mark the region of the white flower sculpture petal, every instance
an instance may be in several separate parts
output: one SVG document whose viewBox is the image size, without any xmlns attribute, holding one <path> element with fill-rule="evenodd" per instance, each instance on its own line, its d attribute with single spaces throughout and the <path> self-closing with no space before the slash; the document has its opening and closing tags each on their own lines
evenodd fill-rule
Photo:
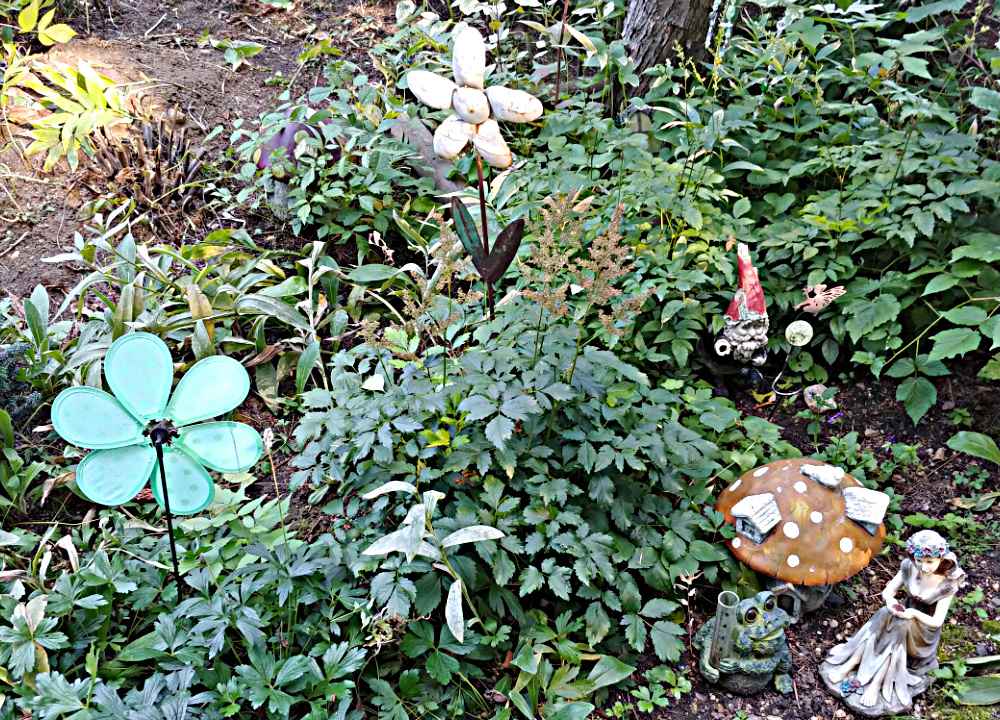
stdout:
<svg viewBox="0 0 1000 720">
<path fill-rule="evenodd" d="M 483 89 L 485 84 L 486 50 L 484 40 L 479 32 L 468 25 L 464 25 L 457 31 L 454 42 L 452 66 L 456 83 L 461 86 L 479 89 Z"/>
<path fill-rule="evenodd" d="M 407 73 L 407 80 L 409 88 L 421 102 L 435 109 L 442 110 L 450 108 L 452 104 L 452 98 L 457 86 L 450 80 L 430 71 L 420 70 L 414 70 Z"/>
<path fill-rule="evenodd" d="M 492 166 L 499 169 L 507 169 L 512 163 L 512 153 L 501 135 L 499 126 L 495 120 L 490 119 L 478 126 L 473 141 L 475 147 L 478 153 Z"/>
<path fill-rule="evenodd" d="M 527 92 L 500 86 L 494 86 L 486 89 L 486 94 L 495 119 L 506 122 L 523 123 L 531 122 L 539 118 L 543 112 L 543 106 L 539 99 Z"/>
<path fill-rule="evenodd" d="M 451 115 L 438 127 L 433 136 L 433 144 L 434 152 L 440 157 L 450 160 L 458 156 L 466 146 L 473 138 L 476 132 L 476 126 L 461 120 L 457 115 Z"/>
<path fill-rule="evenodd" d="M 453 107 L 457 115 L 464 121 L 477 125 L 484 122 L 489 118 L 491 106 L 485 93 L 481 90 L 473 88 L 463 87 L 457 89 L 453 97 Z"/>
<path fill-rule="evenodd" d="M 407 82 L 410 89 L 421 102 L 435 109 L 442 110 L 451 108 L 454 112 L 435 130 L 433 142 L 434 151 L 439 157 L 449 160 L 456 158 L 471 141 L 481 158 L 497 169 L 507 169 L 513 162 L 511 151 L 502 136 L 497 121 L 517 123 L 533 122 L 542 116 L 544 109 L 541 100 L 527 92 L 501 86 L 485 88 L 486 48 L 481 33 L 467 25 L 461 25 L 455 32 L 452 66 L 455 82 L 429 71 L 415 70 L 407 72 Z"/>
</svg>

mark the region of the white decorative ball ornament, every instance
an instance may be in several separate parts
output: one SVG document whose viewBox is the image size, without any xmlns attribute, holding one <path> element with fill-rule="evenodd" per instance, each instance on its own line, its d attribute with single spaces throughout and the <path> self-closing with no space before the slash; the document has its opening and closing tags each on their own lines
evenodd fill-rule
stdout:
<svg viewBox="0 0 1000 720">
<path fill-rule="evenodd" d="M 813 336 L 813 328 L 806 320 L 796 320 L 789 324 L 786 329 L 785 336 L 787 340 L 792 346 L 801 347 L 809 343 Z"/>
</svg>

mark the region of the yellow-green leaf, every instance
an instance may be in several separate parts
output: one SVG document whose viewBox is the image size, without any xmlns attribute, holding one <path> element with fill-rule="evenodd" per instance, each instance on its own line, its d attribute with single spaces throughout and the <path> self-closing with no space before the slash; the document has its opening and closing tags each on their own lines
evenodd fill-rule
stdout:
<svg viewBox="0 0 1000 720">
<path fill-rule="evenodd" d="M 33 0 L 30 4 L 21 11 L 18 16 L 18 24 L 22 32 L 28 32 L 35 28 L 38 19 L 39 7 L 39 0 Z"/>
<path fill-rule="evenodd" d="M 50 24 L 54 17 L 55 13 L 55 8 L 44 14 L 38 22 L 37 28 L 39 32 L 44 31 Z"/>
<path fill-rule="evenodd" d="M 58 43 L 66 43 L 76 35 L 75 31 L 67 24 L 56 24 L 39 31 L 39 39 L 44 45 L 49 46 Z"/>
</svg>

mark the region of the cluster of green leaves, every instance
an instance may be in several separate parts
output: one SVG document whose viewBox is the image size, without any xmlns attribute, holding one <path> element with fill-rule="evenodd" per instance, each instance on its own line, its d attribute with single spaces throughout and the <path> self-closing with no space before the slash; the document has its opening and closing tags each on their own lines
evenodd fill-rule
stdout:
<svg viewBox="0 0 1000 720">
<path fill-rule="evenodd" d="M 285 186 L 278 194 L 279 213 L 289 215 L 295 234 L 308 230 L 320 239 L 341 243 L 350 242 L 357 244 L 359 261 L 366 256 L 372 232 L 386 236 L 393 227 L 394 214 L 405 215 L 413 206 L 425 210 L 433 206 L 425 199 L 434 193 L 429 181 L 417 179 L 406 171 L 403 161 L 413 153 L 385 132 L 386 108 L 382 91 L 351 63 L 339 60 L 326 64 L 326 84 L 311 89 L 301 102 L 292 103 L 285 92 L 285 103 L 263 117 L 259 130 L 238 129 L 231 137 L 243 162 L 241 177 L 248 183 L 237 198 L 255 208 L 266 197 L 275 196 L 276 184 Z M 251 160 L 263 145 L 290 123 L 302 123 L 312 130 L 301 133 L 286 163 L 276 163 L 262 171 Z"/>
<path fill-rule="evenodd" d="M 681 165 L 680 196 L 661 211 L 663 232 L 672 252 L 651 274 L 676 267 L 677 287 L 668 287 L 635 345 L 660 349 L 651 359 L 670 358 L 683 365 L 694 333 L 705 320 L 700 304 L 718 281 L 718 259 L 704 256 L 706 247 L 727 233 L 756 237 L 755 256 L 774 317 L 791 311 L 806 284 L 846 285 L 847 294 L 826 312 L 814 346 L 796 355 L 799 370 L 809 370 L 815 361 L 850 360 L 902 380 L 897 396 L 916 423 L 937 400 L 931 379 L 950 372 L 945 362 L 983 347 L 1000 348 L 999 234 L 1000 167 L 994 159 L 995 132 L 978 124 L 976 104 L 968 87 L 958 81 L 948 52 L 968 48 L 968 22 L 928 24 L 950 4 L 938 2 L 924 11 L 878 13 L 860 5 L 831 11 L 791 6 L 776 27 L 765 16 L 751 22 L 704 79 L 688 67 L 658 69 L 653 89 L 640 105 L 652 118 L 652 136 L 664 146 L 659 156 Z M 731 200 L 728 212 L 719 209 L 725 197 Z M 855 350 L 841 358 L 843 346 Z"/>
<path fill-rule="evenodd" d="M 0 557 L 8 587 L 0 596 L 0 717 L 12 717 L 15 708 L 47 720 L 71 716 L 84 720 L 148 712 L 153 705 L 194 718 L 230 717 L 259 711 L 275 717 L 356 718 L 354 682 L 368 655 L 358 639 L 364 637 L 364 595 L 352 584 L 343 549 L 329 534 L 304 543 L 282 526 L 288 500 L 249 500 L 243 490 L 224 491 L 205 515 L 178 523 L 186 595 L 180 599 L 168 577 L 169 553 L 165 536 L 116 512 L 107 512 L 99 524 L 83 524 L 57 543 L 69 560 L 50 563 L 54 524 L 43 537 L 24 530 L 0 533 Z M 47 555 L 43 563 L 31 562 L 35 553 Z"/>
<path fill-rule="evenodd" d="M 726 534 L 720 515 L 711 508 L 715 479 L 752 466 L 783 445 L 777 427 L 755 417 L 742 418 L 728 400 L 713 398 L 710 390 L 672 381 L 654 387 L 646 376 L 608 351 L 579 341 L 579 326 L 554 319 L 522 299 L 498 307 L 496 320 L 471 327 L 451 326 L 452 347 L 426 350 L 417 361 L 394 356 L 390 349 L 359 345 L 330 359 L 330 388 L 308 391 L 303 398 L 308 409 L 295 434 L 304 447 L 293 483 L 314 485 L 311 502 L 326 502 L 336 538 L 350 548 L 368 545 L 385 535 L 408 510 L 383 498 L 370 506 L 357 496 L 392 480 L 425 492 L 447 492 L 437 505 L 448 519 L 440 521 L 442 533 L 467 525 L 487 525 L 504 533 L 496 543 L 477 544 L 475 555 L 455 564 L 480 623 L 466 640 L 479 646 L 474 658 L 498 658 L 509 649 L 517 678 L 497 688 L 529 719 L 546 696 L 544 716 L 552 716 L 568 703 L 578 703 L 594 689 L 592 677 L 576 679 L 586 654 L 605 648 L 614 655 L 652 650 L 662 661 L 676 662 L 682 650 L 683 613 L 676 581 L 703 577 L 712 583 L 736 581 L 740 571 L 718 542 Z M 439 572 L 419 553 L 409 559 L 394 557 L 373 567 L 372 592 L 375 605 L 396 616 L 415 617 L 440 612 L 445 600 Z"/>
</svg>

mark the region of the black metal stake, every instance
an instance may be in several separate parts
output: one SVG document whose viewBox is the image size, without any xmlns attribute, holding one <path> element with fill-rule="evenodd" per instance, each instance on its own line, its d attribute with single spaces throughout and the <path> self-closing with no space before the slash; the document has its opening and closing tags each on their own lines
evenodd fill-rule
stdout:
<svg viewBox="0 0 1000 720">
<path fill-rule="evenodd" d="M 173 523 L 165 472 L 163 453 L 163 445 L 168 443 L 173 433 L 171 429 L 161 422 L 150 431 L 150 437 L 156 453 L 167 524 L 169 541 L 175 582 L 179 601 L 183 596 L 183 592 L 179 567 Z"/>
</svg>

